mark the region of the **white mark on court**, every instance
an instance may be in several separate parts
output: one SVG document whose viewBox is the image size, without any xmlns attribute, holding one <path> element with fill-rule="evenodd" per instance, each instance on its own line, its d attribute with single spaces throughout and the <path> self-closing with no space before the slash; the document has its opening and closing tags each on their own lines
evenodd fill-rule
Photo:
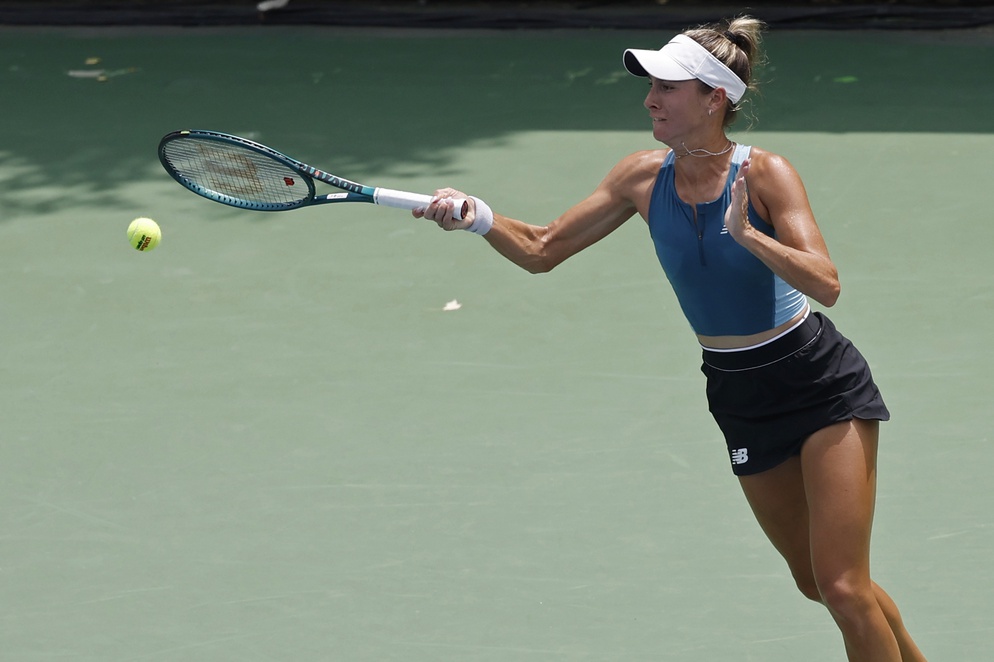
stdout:
<svg viewBox="0 0 994 662">
<path fill-rule="evenodd" d="M 594 85 L 610 85 L 615 84 L 623 80 L 627 80 L 630 75 L 627 71 L 618 71 L 597 79 Z"/>
<path fill-rule="evenodd" d="M 174 586 L 158 586 L 121 591 L 112 595 L 79 602 L 72 603 L 72 606 L 88 605 L 119 600 L 131 597 L 140 594 L 144 594 L 152 592 L 167 591 L 174 590 Z"/>
<path fill-rule="evenodd" d="M 30 503 L 86 521 L 93 523 L 105 524 L 120 529 L 125 529 L 126 527 L 118 523 L 98 516 L 45 501 L 41 500 L 22 497 L 21 499 Z"/>
<path fill-rule="evenodd" d="M 940 540 L 964 535 L 975 532 L 980 529 L 990 528 L 993 525 L 989 523 L 979 524 L 971 528 L 932 536 L 928 537 L 927 540 Z"/>
<path fill-rule="evenodd" d="M 585 77 L 594 71 L 590 68 L 586 68 L 581 70 L 575 71 L 568 71 L 566 75 L 568 82 L 571 84 L 576 80 L 580 78 Z"/>
<path fill-rule="evenodd" d="M 810 636 L 814 634 L 821 634 L 823 631 L 810 631 L 803 633 L 768 639 L 755 640 L 749 643 L 756 644 L 765 644 L 802 639 Z M 824 632 L 830 632 L 830 630 L 824 630 Z"/>
</svg>

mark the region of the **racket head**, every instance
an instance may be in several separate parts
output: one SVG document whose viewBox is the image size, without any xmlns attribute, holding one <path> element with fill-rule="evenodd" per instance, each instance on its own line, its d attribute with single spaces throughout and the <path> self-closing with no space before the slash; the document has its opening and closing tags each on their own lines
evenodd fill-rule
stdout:
<svg viewBox="0 0 994 662">
<path fill-rule="evenodd" d="M 315 195 L 314 180 L 302 169 L 306 166 L 275 150 L 245 138 L 219 132 L 198 130 L 184 130 L 169 133 L 161 139 L 158 149 L 159 160 L 166 171 L 179 183 L 191 191 L 216 202 L 240 208 L 262 211 L 280 211 L 298 208 L 312 203 Z"/>
</svg>

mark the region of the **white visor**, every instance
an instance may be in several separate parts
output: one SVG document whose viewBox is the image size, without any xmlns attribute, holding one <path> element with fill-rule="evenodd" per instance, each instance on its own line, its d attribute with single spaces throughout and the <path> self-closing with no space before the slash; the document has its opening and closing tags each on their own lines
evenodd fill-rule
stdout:
<svg viewBox="0 0 994 662">
<path fill-rule="evenodd" d="M 678 81 L 697 79 L 714 88 L 724 88 L 728 97 L 736 105 L 746 93 L 747 85 L 723 63 L 697 42 L 681 33 L 659 50 L 647 50 L 629 49 L 624 52 L 624 65 L 631 74 L 643 77 L 650 76 L 661 80 Z"/>
</svg>

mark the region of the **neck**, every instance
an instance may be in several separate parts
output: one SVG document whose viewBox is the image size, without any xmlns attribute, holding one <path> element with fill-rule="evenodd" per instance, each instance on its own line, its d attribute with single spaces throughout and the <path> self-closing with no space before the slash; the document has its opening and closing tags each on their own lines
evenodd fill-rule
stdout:
<svg viewBox="0 0 994 662">
<path fill-rule="evenodd" d="M 722 134 L 713 138 L 699 141 L 692 140 L 689 145 L 687 141 L 681 140 L 678 145 L 671 146 L 674 152 L 675 158 L 680 159 L 688 157 L 701 158 L 711 158 L 721 156 L 728 153 L 734 148 L 735 144 L 722 133 Z"/>
</svg>

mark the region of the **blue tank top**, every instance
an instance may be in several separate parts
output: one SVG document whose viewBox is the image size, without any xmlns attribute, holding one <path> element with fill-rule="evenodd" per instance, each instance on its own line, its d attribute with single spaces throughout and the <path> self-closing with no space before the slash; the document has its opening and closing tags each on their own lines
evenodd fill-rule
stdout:
<svg viewBox="0 0 994 662">
<path fill-rule="evenodd" d="M 696 334 L 712 336 L 754 334 L 770 330 L 790 320 L 807 305 L 806 297 L 775 274 L 760 260 L 736 242 L 724 226 L 724 214 L 731 201 L 731 187 L 743 160 L 749 157 L 750 146 L 736 145 L 724 191 L 715 201 L 696 205 L 696 222 L 693 208 L 678 197 L 675 183 L 674 154 L 671 150 L 665 158 L 653 189 L 649 211 L 649 227 L 658 258 L 674 290 L 685 315 Z M 775 238 L 774 228 L 762 220 L 750 202 L 747 215 L 753 226 L 765 234 Z"/>
</svg>

